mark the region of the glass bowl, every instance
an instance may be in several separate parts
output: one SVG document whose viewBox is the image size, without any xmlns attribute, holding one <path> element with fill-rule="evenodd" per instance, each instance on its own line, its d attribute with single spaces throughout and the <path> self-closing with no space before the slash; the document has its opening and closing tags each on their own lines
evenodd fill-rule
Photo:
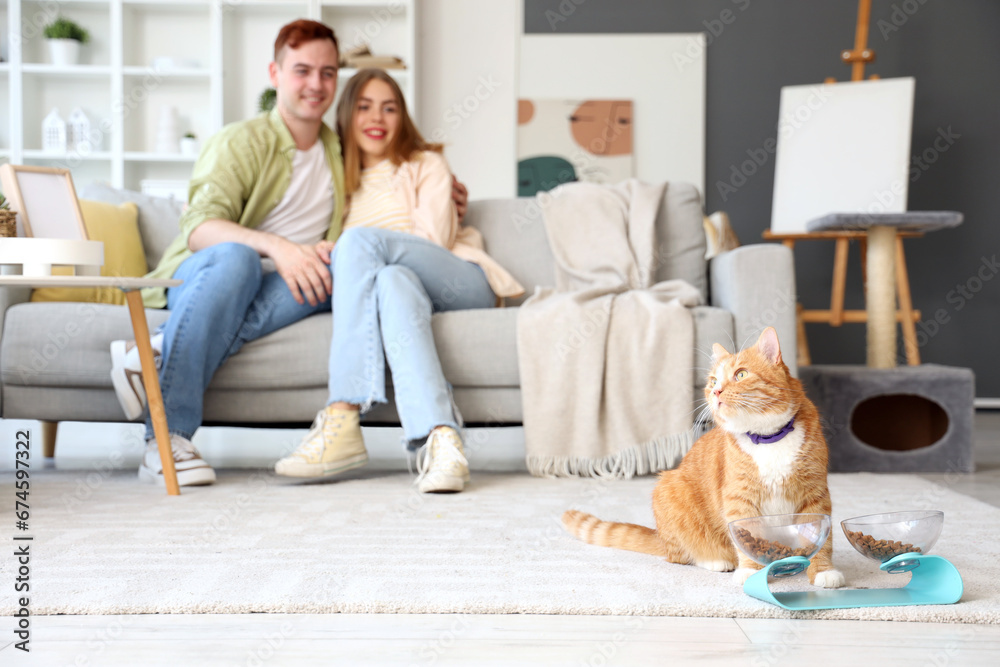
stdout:
<svg viewBox="0 0 1000 667">
<path fill-rule="evenodd" d="M 899 555 L 907 553 L 927 554 L 936 542 L 942 530 L 944 515 L 942 511 L 928 510 L 918 510 L 866 515 L 845 520 L 840 522 L 849 542 L 862 555 L 878 562 L 883 563 Z M 916 561 L 911 562 L 905 561 L 892 568 L 892 572 L 903 572 L 916 566 Z"/>
<path fill-rule="evenodd" d="M 825 514 L 783 514 L 753 517 L 729 522 L 729 529 L 732 540 L 739 550 L 760 565 L 767 566 L 775 561 L 794 556 L 800 556 L 809 559 L 816 554 L 826 541 L 831 531 L 831 517 Z M 802 571 L 806 566 L 799 564 L 772 568 L 770 574 L 776 577 L 791 576 Z"/>
</svg>

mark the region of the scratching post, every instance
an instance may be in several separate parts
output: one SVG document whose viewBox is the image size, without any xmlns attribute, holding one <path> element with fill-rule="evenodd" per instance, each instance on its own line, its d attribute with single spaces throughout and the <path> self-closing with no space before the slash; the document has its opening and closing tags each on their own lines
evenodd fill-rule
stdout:
<svg viewBox="0 0 1000 667">
<path fill-rule="evenodd" d="M 891 368 L 896 366 L 896 314 L 895 291 L 895 252 L 896 232 L 894 228 L 889 226 L 877 226 L 871 228 L 868 233 L 866 298 L 867 314 L 867 366 L 874 368 Z"/>
<path fill-rule="evenodd" d="M 830 470 L 840 472 L 971 472 L 974 468 L 972 448 L 974 377 L 970 370 L 929 364 L 897 367 L 896 304 L 897 268 L 897 238 L 900 231 L 928 232 L 959 225 L 963 215 L 953 212 L 908 212 L 888 214 L 830 214 L 806 225 L 811 232 L 866 231 L 868 237 L 866 294 L 868 337 L 867 366 L 800 366 L 800 380 L 823 416 L 830 454 Z M 909 302 L 909 295 L 900 293 L 900 300 Z"/>
<path fill-rule="evenodd" d="M 839 231 L 866 231 L 868 236 L 866 293 L 868 338 L 867 365 L 872 368 L 894 368 L 896 364 L 896 272 L 897 232 L 904 231 L 928 232 L 958 226 L 963 220 L 962 213 L 947 211 L 879 213 L 833 213 L 809 222 L 806 229 L 812 233 Z"/>
</svg>

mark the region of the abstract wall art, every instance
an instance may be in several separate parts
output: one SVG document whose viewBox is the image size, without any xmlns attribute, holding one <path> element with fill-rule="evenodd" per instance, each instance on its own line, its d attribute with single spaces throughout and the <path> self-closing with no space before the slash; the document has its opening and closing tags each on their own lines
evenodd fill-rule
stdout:
<svg viewBox="0 0 1000 667">
<path fill-rule="evenodd" d="M 633 101 L 621 99 L 594 99 L 576 100 L 554 99 L 520 99 L 518 103 L 518 196 L 532 196 L 541 191 L 547 191 L 563 183 L 577 181 L 612 184 L 634 176 L 633 143 Z"/>
</svg>

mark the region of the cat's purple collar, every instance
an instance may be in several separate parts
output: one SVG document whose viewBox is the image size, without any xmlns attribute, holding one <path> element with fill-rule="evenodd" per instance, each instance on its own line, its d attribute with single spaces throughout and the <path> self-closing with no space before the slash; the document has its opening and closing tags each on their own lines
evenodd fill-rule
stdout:
<svg viewBox="0 0 1000 667">
<path fill-rule="evenodd" d="M 754 444 L 770 444 L 782 440 L 786 435 L 794 430 L 794 416 L 788 423 L 777 432 L 770 435 L 765 435 L 755 434 L 748 432 L 746 434 Z"/>
</svg>

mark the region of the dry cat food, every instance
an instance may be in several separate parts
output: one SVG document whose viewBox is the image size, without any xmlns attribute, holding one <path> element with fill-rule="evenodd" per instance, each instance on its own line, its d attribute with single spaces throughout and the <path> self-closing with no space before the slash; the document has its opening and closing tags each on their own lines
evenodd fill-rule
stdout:
<svg viewBox="0 0 1000 667">
<path fill-rule="evenodd" d="M 809 557 L 812 553 L 813 548 L 804 548 L 794 549 L 784 544 L 755 537 L 750 531 L 744 528 L 736 528 L 735 533 L 740 546 L 749 555 L 756 560 L 769 564 L 774 561 L 793 556 Z"/>
<path fill-rule="evenodd" d="M 906 553 L 922 553 L 920 548 L 908 543 L 902 543 L 898 541 L 884 540 L 878 540 L 860 531 L 853 531 L 847 530 L 847 535 L 852 544 L 864 555 L 883 562 L 898 555 Z"/>
</svg>

